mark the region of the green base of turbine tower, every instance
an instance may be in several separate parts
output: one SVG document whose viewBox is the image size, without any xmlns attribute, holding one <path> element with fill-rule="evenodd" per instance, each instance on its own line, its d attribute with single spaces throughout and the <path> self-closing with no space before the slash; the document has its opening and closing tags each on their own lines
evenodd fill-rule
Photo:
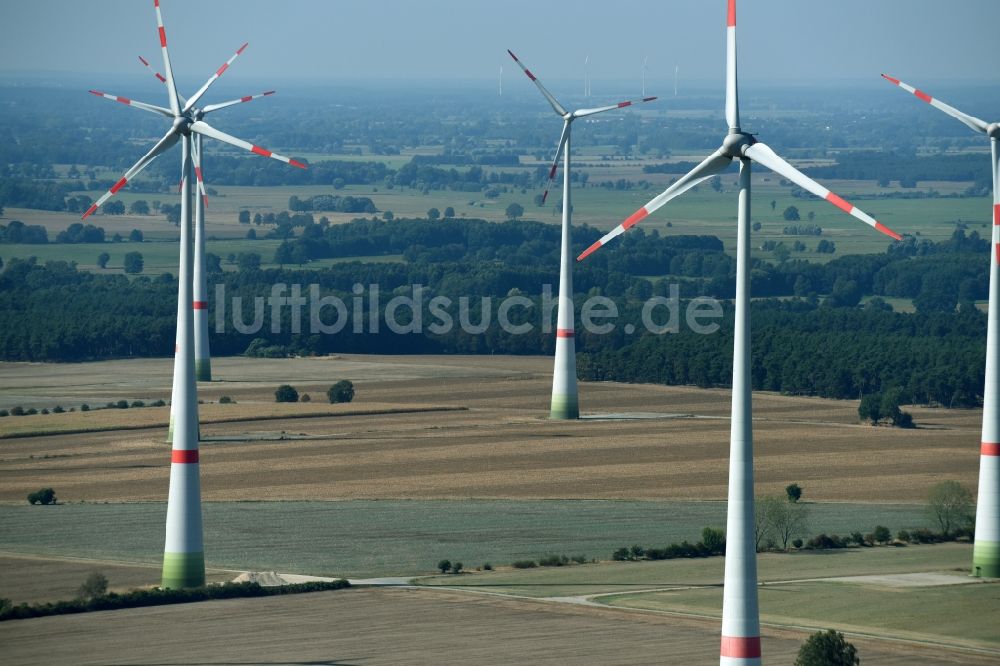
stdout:
<svg viewBox="0 0 1000 666">
<path fill-rule="evenodd" d="M 974 545 L 972 576 L 985 578 L 1000 578 L 1000 542 L 976 541 Z"/>
<path fill-rule="evenodd" d="M 574 395 L 553 395 L 551 400 L 550 419 L 557 420 L 574 420 L 579 418 L 578 396 Z"/>
<path fill-rule="evenodd" d="M 161 587 L 173 589 L 205 586 L 205 577 L 204 554 L 200 553 L 164 553 Z"/>
<path fill-rule="evenodd" d="M 195 359 L 195 373 L 196 381 L 203 382 L 212 382 L 211 363 L 210 359 Z"/>
</svg>

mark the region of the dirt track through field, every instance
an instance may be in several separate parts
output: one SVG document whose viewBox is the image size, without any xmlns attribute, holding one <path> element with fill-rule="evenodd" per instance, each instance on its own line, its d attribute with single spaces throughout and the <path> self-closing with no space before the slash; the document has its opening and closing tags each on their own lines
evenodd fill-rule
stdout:
<svg viewBox="0 0 1000 666">
<path fill-rule="evenodd" d="M 220 359 L 218 381 L 200 388 L 205 401 L 230 394 L 241 414 L 266 413 L 269 420 L 202 425 L 202 480 L 205 500 L 276 500 L 374 498 L 465 498 L 724 499 L 726 491 L 729 426 L 729 391 L 610 383 L 582 383 L 580 403 L 585 414 L 661 414 L 663 418 L 589 419 L 557 423 L 547 419 L 551 360 L 537 357 L 354 357 L 277 360 Z M 942 479 L 957 479 L 975 490 L 978 465 L 979 411 L 913 408 L 918 430 L 902 430 L 859 425 L 855 402 L 755 394 L 756 474 L 759 494 L 781 493 L 787 483 L 800 483 L 813 501 L 924 501 L 930 487 Z M 0 444 L 0 501 L 18 502 L 38 487 L 55 486 L 62 501 L 105 501 L 162 500 L 169 468 L 163 429 L 152 429 L 10 439 Z M 320 377 L 352 377 L 358 390 L 352 409 L 440 405 L 466 407 L 467 411 L 293 418 L 305 405 L 290 405 L 286 420 L 272 400 L 273 387 L 286 380 L 320 399 L 330 382 Z M 82 397 L 93 391 L 161 391 L 169 380 L 168 361 L 136 361 L 66 367 L 68 390 Z M 0 385 L 0 401 L 28 392 L 28 384 L 56 386 L 43 377 L 64 367 L 34 366 L 30 371 L 16 363 Z M 85 414 L 17 417 L 18 427 L 38 417 L 69 424 Z M 134 419 L 147 410 L 101 410 L 102 418 Z M 225 409 L 226 405 L 205 405 L 206 414 Z"/>
</svg>

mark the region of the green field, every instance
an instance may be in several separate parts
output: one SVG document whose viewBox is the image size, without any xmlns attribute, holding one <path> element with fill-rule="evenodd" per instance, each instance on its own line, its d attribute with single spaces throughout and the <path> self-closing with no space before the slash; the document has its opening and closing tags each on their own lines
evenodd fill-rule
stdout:
<svg viewBox="0 0 1000 666">
<path fill-rule="evenodd" d="M 725 525 L 725 502 L 666 501 L 465 501 L 230 502 L 204 504 L 206 564 L 219 568 L 271 570 L 319 575 L 365 576 L 429 574 L 441 558 L 461 561 L 470 569 L 487 562 L 499 564 L 556 553 L 608 560 L 617 547 L 634 544 L 657 545 L 699 539 L 702 527 Z M 130 504 L 72 504 L 49 507 L 0 506 L 0 543 L 3 549 L 15 553 L 58 555 L 155 563 L 162 557 L 165 503 Z M 882 523 L 894 531 L 929 525 L 922 507 L 911 505 L 876 505 L 831 503 L 811 505 L 810 532 L 867 532 Z M 720 568 L 722 559 L 704 560 L 705 566 Z"/>
</svg>

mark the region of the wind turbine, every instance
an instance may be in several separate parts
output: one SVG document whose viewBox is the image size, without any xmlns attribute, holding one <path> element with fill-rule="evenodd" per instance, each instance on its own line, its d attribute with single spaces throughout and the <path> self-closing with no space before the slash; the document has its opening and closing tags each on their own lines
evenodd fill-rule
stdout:
<svg viewBox="0 0 1000 666">
<path fill-rule="evenodd" d="M 193 309 L 195 332 L 194 356 L 196 381 L 211 381 L 211 359 L 208 332 L 207 294 L 207 274 L 205 262 L 205 226 L 204 217 L 208 202 L 207 192 L 204 183 L 204 174 L 201 161 L 202 149 L 202 135 L 196 135 L 192 153 L 194 169 L 199 195 L 194 198 L 194 224 Z M 196 107 L 192 108 L 192 117 L 202 119 L 207 113 L 275 94 L 274 89 L 261 93 L 206 106 L 201 109 Z M 146 68 L 150 69 L 158 80 L 165 84 L 167 79 L 160 73 L 153 70 L 149 62 L 140 55 L 139 60 Z M 223 71 L 248 47 L 245 43 L 219 71 Z M 173 403 L 172 401 L 170 426 L 168 432 L 168 441 L 172 441 L 173 423 Z M 185 98 L 178 93 L 180 104 L 186 104 Z"/>
<path fill-rule="evenodd" d="M 502 97 L 503 70 L 503 64 L 501 63 L 499 67 L 498 88 L 498 97 Z"/>
<path fill-rule="evenodd" d="M 646 93 L 645 83 L 647 66 L 648 64 L 648 55 L 643 57 L 643 60 L 641 70 L 642 81 L 641 92 L 642 96 L 645 97 Z"/>
<path fill-rule="evenodd" d="M 678 83 L 679 65 L 675 65 L 674 80 L 674 96 L 676 97 L 678 93 Z"/>
<path fill-rule="evenodd" d="M 589 54 L 585 56 L 584 69 L 585 76 L 584 77 L 584 96 L 589 97 L 591 93 L 590 90 L 589 65 Z"/>
<path fill-rule="evenodd" d="M 991 142 L 993 189 L 993 217 L 991 262 L 989 288 L 988 321 L 983 414 L 980 455 L 980 468 L 973 556 L 973 575 L 986 577 L 1000 577 L 1000 405 L 1000 360 L 997 347 L 1000 322 L 1000 277 L 998 273 L 1000 262 L 1000 145 L 1000 122 L 989 123 L 964 113 L 916 88 L 883 73 L 885 79 L 958 120 L 972 129 L 989 137 Z"/>
<path fill-rule="evenodd" d="M 191 227 L 193 159 L 200 159 L 199 145 L 194 139 L 199 136 L 207 136 L 261 155 L 304 168 L 303 164 L 219 131 L 205 122 L 201 116 L 213 109 L 206 107 L 196 116 L 195 105 L 240 53 L 242 48 L 208 80 L 194 95 L 183 102 L 177 92 L 169 56 L 159 0 L 154 1 L 169 104 L 167 108 L 93 91 L 97 95 L 170 118 L 171 126 L 167 133 L 104 194 L 82 217 L 87 217 L 137 175 L 157 157 L 179 142 L 182 150 L 180 254 L 178 276 L 178 333 L 176 341 L 174 375 L 174 425 L 163 566 L 162 585 L 169 588 L 198 586 L 205 583 L 204 557 L 200 494 L 197 384 L 195 378 L 194 349 L 192 258 Z"/>
<path fill-rule="evenodd" d="M 577 419 L 579 415 L 577 380 L 575 358 L 575 336 L 572 282 L 570 168 L 570 140 L 572 123 L 576 119 L 630 106 L 635 103 L 652 101 L 657 97 L 645 97 L 640 100 L 622 102 L 607 106 L 567 111 L 513 53 L 507 50 L 511 57 L 538 88 L 554 110 L 563 120 L 563 128 L 542 199 L 544 203 L 557 170 L 560 154 L 564 157 L 561 252 L 560 257 L 560 275 L 555 358 L 550 414 L 551 419 Z"/>
<path fill-rule="evenodd" d="M 730 129 L 720 148 L 701 163 L 580 255 L 581 260 L 671 200 L 703 181 L 724 171 L 737 158 L 740 163 L 737 262 L 729 476 L 723 615 L 720 664 L 760 664 L 761 655 L 754 528 L 754 500 L 751 390 L 750 367 L 750 216 L 751 162 L 757 162 L 898 241 L 900 236 L 796 169 L 740 127 L 737 91 L 736 12 L 735 0 L 728 0 L 727 27 L 726 119 Z"/>
</svg>

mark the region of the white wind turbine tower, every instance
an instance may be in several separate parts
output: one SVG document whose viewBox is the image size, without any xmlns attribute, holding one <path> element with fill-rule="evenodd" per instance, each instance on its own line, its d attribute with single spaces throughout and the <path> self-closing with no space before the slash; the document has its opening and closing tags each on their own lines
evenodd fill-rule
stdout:
<svg viewBox="0 0 1000 666">
<path fill-rule="evenodd" d="M 675 65 L 674 80 L 674 96 L 676 97 L 678 93 L 678 83 L 679 65 Z"/>
<path fill-rule="evenodd" d="M 553 109 L 564 121 L 562 132 L 542 199 L 544 203 L 558 166 L 560 155 L 564 157 L 561 252 L 560 257 L 560 275 L 555 358 L 550 414 L 551 419 L 575 419 L 579 417 L 577 381 L 575 358 L 575 336 L 572 281 L 571 232 L 570 162 L 571 144 L 570 140 L 572 123 L 575 119 L 630 106 L 635 103 L 652 101 L 657 97 L 647 97 L 634 101 L 625 101 L 608 106 L 567 111 L 509 49 L 509 54 L 541 92 Z"/>
<path fill-rule="evenodd" d="M 499 67 L 498 88 L 498 96 L 502 97 L 503 70 L 503 64 L 501 63 Z"/>
<path fill-rule="evenodd" d="M 646 74 L 648 62 L 648 55 L 643 57 L 643 60 L 641 70 L 642 83 L 641 88 L 641 94 L 644 98 L 646 95 L 646 89 L 645 85 L 646 81 Z"/>
<path fill-rule="evenodd" d="M 1000 340 L 1000 279 L 1000 194 L 1000 122 L 989 123 L 964 113 L 893 77 L 882 74 L 885 79 L 958 120 L 970 128 L 990 138 L 993 187 L 993 222 L 992 226 L 987 339 L 983 413 L 980 454 L 980 470 L 977 503 L 972 573 L 977 576 L 1000 578 L 1000 404 L 1000 358 L 997 346 Z"/>
<path fill-rule="evenodd" d="M 223 65 L 193 96 L 182 103 L 176 88 L 168 53 L 159 0 L 154 1 L 169 104 L 167 108 L 93 91 L 97 95 L 164 116 L 172 121 L 170 129 L 141 159 L 125 172 L 124 176 L 83 215 L 84 219 L 121 189 L 157 157 L 180 141 L 182 149 L 180 256 L 178 274 L 178 335 L 176 340 L 173 396 L 175 407 L 162 586 L 170 588 L 204 585 L 204 555 L 200 495 L 197 386 L 195 378 L 193 309 L 194 303 L 192 272 L 191 214 L 192 204 L 191 178 L 194 159 L 200 159 L 196 137 L 207 136 L 261 155 L 304 168 L 304 164 L 261 148 L 215 129 L 200 118 L 214 108 L 206 107 L 196 114 L 195 105 L 236 56 Z"/>
<path fill-rule="evenodd" d="M 737 263 L 729 477 L 723 614 L 720 662 L 722 666 L 760 664 L 761 656 L 754 529 L 754 499 L 750 361 L 750 212 L 751 162 L 757 162 L 898 241 L 900 236 L 796 169 L 740 127 L 737 90 L 736 15 L 735 0 L 728 0 L 727 27 L 726 119 L 730 129 L 720 148 L 692 170 L 580 255 L 581 260 L 671 200 L 703 181 L 724 171 L 736 158 L 740 162 Z"/>
</svg>

